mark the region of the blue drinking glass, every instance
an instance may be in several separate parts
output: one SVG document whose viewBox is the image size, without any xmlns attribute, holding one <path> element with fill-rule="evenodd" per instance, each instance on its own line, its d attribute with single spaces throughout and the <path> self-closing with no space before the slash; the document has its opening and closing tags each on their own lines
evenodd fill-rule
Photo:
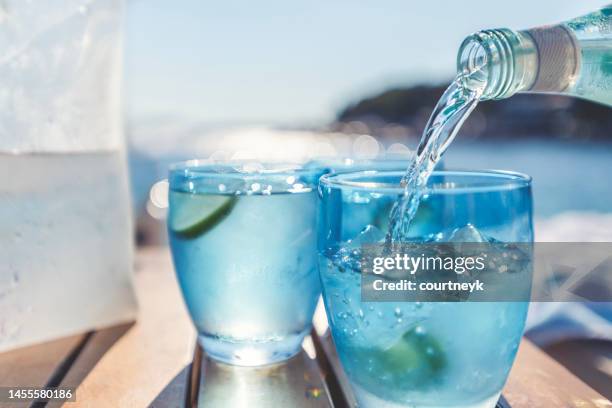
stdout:
<svg viewBox="0 0 612 408">
<path fill-rule="evenodd" d="M 361 296 L 360 249 L 363 244 L 384 243 L 387 225 L 380 220 L 388 218 L 390 209 L 403 192 L 400 182 L 404 172 L 366 171 L 324 176 L 320 179 L 319 262 L 324 301 L 334 343 L 359 405 L 365 407 L 494 407 L 506 380 L 521 340 L 528 306 L 528 301 L 504 302 L 363 302 Z M 414 242 L 444 242 L 458 237 L 463 242 L 485 242 L 526 243 L 529 247 L 533 241 L 531 183 L 530 177 L 515 173 L 491 171 L 436 171 L 430 178 L 407 240 Z M 356 234 L 352 218 L 355 212 L 362 214 L 361 230 Z M 369 219 L 364 219 L 365 209 L 371 208 Z"/>
<path fill-rule="evenodd" d="M 199 342 L 210 357 L 233 365 L 256 366 L 285 360 L 298 352 L 304 337 L 310 330 L 312 317 L 321 290 L 317 267 L 316 241 L 317 185 L 321 170 L 314 168 L 306 169 L 297 165 L 250 163 L 211 163 L 192 161 L 173 166 L 170 171 L 168 228 L 173 261 L 186 304 L 197 330 Z"/>
</svg>

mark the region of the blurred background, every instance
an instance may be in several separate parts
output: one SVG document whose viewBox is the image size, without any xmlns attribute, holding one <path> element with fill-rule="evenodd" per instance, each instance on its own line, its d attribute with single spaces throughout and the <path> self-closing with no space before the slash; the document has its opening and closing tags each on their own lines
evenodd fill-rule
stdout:
<svg viewBox="0 0 612 408">
<path fill-rule="evenodd" d="M 383 2 L 315 1 L 297 3 L 263 0 L 253 7 L 231 0 L 222 2 L 135 0 L 128 1 L 125 41 L 125 111 L 135 209 L 138 220 L 139 243 L 164 243 L 164 233 L 158 221 L 164 217 L 165 184 L 154 184 L 165 177 L 168 162 L 193 158 L 253 158 L 265 160 L 304 160 L 314 156 L 373 157 L 388 154 L 409 154 L 416 144 L 433 105 L 455 73 L 456 52 L 463 38 L 478 29 L 497 27 L 525 28 L 557 22 L 592 11 L 606 4 L 607 0 L 519 0 L 493 3 L 489 0 L 408 2 L 396 0 Z M 538 239 L 612 240 L 612 185 L 607 179 L 612 172 L 612 116 L 608 107 L 565 97 L 523 94 L 508 100 L 482 103 L 467 122 L 444 159 L 446 168 L 494 168 L 525 172 L 533 176 Z"/>
</svg>

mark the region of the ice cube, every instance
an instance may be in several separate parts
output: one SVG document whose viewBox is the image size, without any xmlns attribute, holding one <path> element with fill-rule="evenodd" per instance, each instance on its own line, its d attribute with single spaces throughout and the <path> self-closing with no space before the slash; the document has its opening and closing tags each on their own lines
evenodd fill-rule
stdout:
<svg viewBox="0 0 612 408">
<path fill-rule="evenodd" d="M 486 237 L 471 224 L 468 223 L 466 226 L 459 228 L 455 229 L 448 240 L 450 242 L 461 242 L 478 243 L 489 242 L 489 239 Z"/>
<path fill-rule="evenodd" d="M 457 228 L 450 233 L 451 234 L 441 238 L 438 242 L 446 242 L 451 243 L 453 250 L 457 256 L 478 256 L 485 248 L 490 251 L 491 249 L 488 245 L 484 245 L 492 241 L 472 225 L 468 223 L 463 227 Z"/>
<path fill-rule="evenodd" d="M 374 225 L 368 225 L 353 239 L 346 242 L 331 258 L 333 263 L 342 271 L 348 269 L 352 270 L 361 273 L 361 246 L 365 244 L 376 244 L 384 241 L 386 235 Z"/>
<path fill-rule="evenodd" d="M 374 244 L 379 243 L 384 241 L 386 234 L 374 225 L 367 225 L 354 239 L 350 240 L 350 243 L 346 246 L 355 247 L 359 247 L 365 244 Z"/>
</svg>

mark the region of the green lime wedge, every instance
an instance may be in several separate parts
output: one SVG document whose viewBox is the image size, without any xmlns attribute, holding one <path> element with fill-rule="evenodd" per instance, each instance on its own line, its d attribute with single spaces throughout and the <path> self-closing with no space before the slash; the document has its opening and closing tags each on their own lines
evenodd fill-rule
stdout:
<svg viewBox="0 0 612 408">
<path fill-rule="evenodd" d="M 171 192 L 171 201 L 173 205 L 169 215 L 169 227 L 172 232 L 178 236 L 183 238 L 190 239 L 197 237 L 209 231 L 215 227 L 229 215 L 237 201 L 237 196 L 221 195 L 205 195 L 176 192 Z"/>
<path fill-rule="evenodd" d="M 390 347 L 381 353 L 381 359 L 389 371 L 396 372 L 406 371 L 417 368 L 434 375 L 446 366 L 446 359 L 445 354 L 439 343 L 435 337 L 429 334 L 419 331 L 416 327 L 404 333 L 400 339 Z"/>
<path fill-rule="evenodd" d="M 357 350 L 357 354 L 361 365 L 371 367 L 370 373 L 374 373 L 374 377 L 367 373 L 369 378 L 364 378 L 364 382 L 373 382 L 380 386 L 406 386 L 410 385 L 415 387 L 424 386 L 438 380 L 447 365 L 446 354 L 435 337 L 418 328 L 414 328 L 407 331 L 390 346 L 384 349 L 378 348 Z M 379 375 L 384 372 L 384 376 Z"/>
</svg>

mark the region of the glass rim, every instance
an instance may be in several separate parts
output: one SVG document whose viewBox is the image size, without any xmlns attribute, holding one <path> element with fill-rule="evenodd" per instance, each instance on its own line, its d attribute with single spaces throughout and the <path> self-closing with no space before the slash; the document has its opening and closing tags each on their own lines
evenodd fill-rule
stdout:
<svg viewBox="0 0 612 408">
<path fill-rule="evenodd" d="M 434 171 L 431 176 L 478 177 L 487 178 L 491 183 L 485 186 L 477 186 L 469 185 L 450 187 L 446 184 L 440 185 L 427 186 L 427 194 L 453 194 L 494 191 L 511 190 L 529 187 L 532 182 L 532 177 L 523 173 L 504 170 L 457 170 L 456 169 Z M 359 181 L 355 179 L 397 176 L 400 180 L 406 173 L 402 171 L 388 170 L 368 170 L 334 174 L 325 174 L 320 179 L 320 186 L 342 189 L 348 189 L 362 191 L 401 195 L 404 191 L 404 187 L 398 184 L 383 183 L 372 181 Z"/>
<path fill-rule="evenodd" d="M 170 175 L 174 175 L 210 177 L 221 177 L 243 179 L 243 178 L 273 176 L 314 174 L 320 172 L 323 168 L 313 167 L 305 167 L 305 163 L 293 162 L 271 161 L 262 161 L 253 159 L 237 160 L 194 159 L 193 159 L 176 162 L 169 165 L 168 170 Z M 253 171 L 241 171 L 236 167 L 246 165 L 253 165 Z M 226 171 L 214 171 L 215 167 Z"/>
</svg>

